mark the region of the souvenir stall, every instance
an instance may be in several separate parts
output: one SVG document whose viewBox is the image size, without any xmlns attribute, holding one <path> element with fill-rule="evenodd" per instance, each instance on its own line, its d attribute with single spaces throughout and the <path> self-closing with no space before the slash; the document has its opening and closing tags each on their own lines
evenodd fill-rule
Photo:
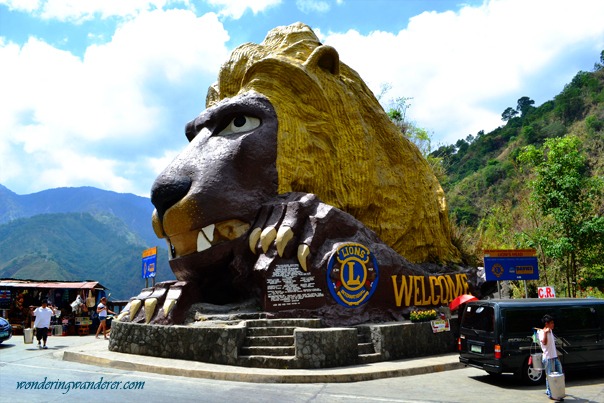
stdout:
<svg viewBox="0 0 604 403">
<path fill-rule="evenodd" d="M 14 334 L 22 334 L 24 328 L 30 328 L 33 324 L 32 308 L 42 305 L 40 301 L 47 300 L 57 308 L 57 315 L 52 319 L 53 335 L 86 335 L 95 331 L 93 320 L 96 305 L 101 297 L 105 296 L 106 287 L 95 281 L 49 281 L 6 279 L 0 279 L 0 314 L 12 324 Z"/>
</svg>

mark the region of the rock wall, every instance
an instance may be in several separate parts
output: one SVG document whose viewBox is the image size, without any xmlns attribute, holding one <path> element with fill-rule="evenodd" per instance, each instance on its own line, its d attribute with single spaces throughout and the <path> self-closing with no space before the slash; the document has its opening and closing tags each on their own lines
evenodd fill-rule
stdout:
<svg viewBox="0 0 604 403">
<path fill-rule="evenodd" d="M 245 340 L 248 327 L 245 321 L 226 322 L 222 324 L 209 326 L 168 326 L 118 322 L 113 323 L 109 349 L 116 352 L 205 362 L 217 364 L 287 369 L 308 368 L 326 368 L 353 365 L 364 363 L 358 349 L 360 336 L 369 335 L 375 351 L 372 361 L 384 361 L 449 353 L 456 351 L 456 337 L 459 328 L 457 318 L 450 319 L 451 331 L 433 334 L 430 322 L 418 323 L 389 323 L 346 328 L 295 328 L 294 333 L 295 356 L 289 357 L 243 357 L 240 352 Z"/>
</svg>

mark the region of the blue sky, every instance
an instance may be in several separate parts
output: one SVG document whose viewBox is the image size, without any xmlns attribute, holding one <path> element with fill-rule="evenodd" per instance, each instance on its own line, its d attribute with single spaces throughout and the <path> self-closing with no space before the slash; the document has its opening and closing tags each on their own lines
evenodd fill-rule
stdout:
<svg viewBox="0 0 604 403">
<path fill-rule="evenodd" d="M 19 194 L 27 194 L 54 187 L 89 186 L 147 196 L 154 178 L 185 146 L 184 125 L 203 110 L 207 88 L 215 81 L 218 69 L 235 47 L 245 42 L 260 43 L 271 28 L 300 21 L 312 27 L 323 42 L 337 48 L 341 60 L 356 70 L 377 95 L 386 83 L 390 89 L 380 99 L 386 109 L 398 97 L 411 97 L 407 118 L 431 134 L 434 146 L 449 144 L 481 130 L 490 131 L 502 125 L 501 112 L 527 95 L 538 105 L 556 96 L 578 71 L 591 71 L 604 47 L 604 1 L 580 0 L 468 0 L 464 2 L 439 0 L 0 0 L 0 183 Z"/>
</svg>

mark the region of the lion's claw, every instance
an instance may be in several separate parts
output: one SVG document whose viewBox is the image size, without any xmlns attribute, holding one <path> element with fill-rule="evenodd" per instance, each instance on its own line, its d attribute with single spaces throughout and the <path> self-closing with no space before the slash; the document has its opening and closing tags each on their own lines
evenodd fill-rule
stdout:
<svg viewBox="0 0 604 403">
<path fill-rule="evenodd" d="M 261 247 L 264 253 L 266 253 L 271 245 L 275 239 L 277 235 L 277 230 L 273 227 L 266 227 L 262 232 L 260 237 L 260 241 Z"/>
<path fill-rule="evenodd" d="M 262 232 L 261 228 L 257 227 L 252 230 L 252 231 L 249 236 L 249 246 L 251 251 L 255 254 L 257 253 L 256 249 Z"/>
<path fill-rule="evenodd" d="M 153 323 L 164 324 L 181 323 L 188 308 L 192 301 L 188 283 L 183 281 L 166 281 L 155 285 L 154 287 L 143 289 L 139 295 L 131 299 L 117 317 L 117 321 L 123 321 L 139 323 Z"/>
<path fill-rule="evenodd" d="M 284 250 L 290 240 L 294 237 L 294 233 L 290 226 L 283 226 L 279 228 L 276 239 L 276 244 L 278 255 L 281 257 L 283 257 Z"/>
<path fill-rule="evenodd" d="M 298 248 L 297 255 L 298 260 L 304 272 L 307 272 L 307 258 L 310 253 L 310 249 L 308 245 L 304 244 L 300 244 Z"/>
</svg>

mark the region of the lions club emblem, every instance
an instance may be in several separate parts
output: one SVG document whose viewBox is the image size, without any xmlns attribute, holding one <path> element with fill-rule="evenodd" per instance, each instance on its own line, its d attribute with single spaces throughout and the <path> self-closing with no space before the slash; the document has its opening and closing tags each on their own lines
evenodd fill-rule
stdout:
<svg viewBox="0 0 604 403">
<path fill-rule="evenodd" d="M 504 269 L 502 265 L 497 263 L 492 266 L 492 272 L 498 279 L 504 273 Z"/>
<path fill-rule="evenodd" d="M 331 257 L 328 264 L 327 277 L 327 285 L 333 297 L 338 303 L 347 307 L 357 307 L 367 302 L 377 287 L 379 274 L 377 262 L 374 256 L 368 248 L 363 245 L 356 243 L 346 243 L 339 246 L 335 253 Z"/>
</svg>

